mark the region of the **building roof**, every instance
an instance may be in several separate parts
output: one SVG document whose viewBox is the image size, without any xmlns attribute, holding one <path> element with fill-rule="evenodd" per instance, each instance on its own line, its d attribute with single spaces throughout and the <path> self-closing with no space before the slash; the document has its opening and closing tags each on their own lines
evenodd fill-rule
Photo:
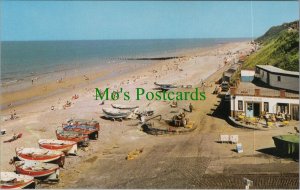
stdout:
<svg viewBox="0 0 300 190">
<path fill-rule="evenodd" d="M 280 96 L 280 90 L 272 89 L 267 87 L 259 86 L 255 85 L 257 84 L 246 82 L 240 82 L 236 90 L 236 95 L 245 96 L 255 96 L 255 89 L 259 89 L 260 90 L 260 94 L 259 97 L 268 97 L 279 98 Z M 295 92 L 285 92 L 285 98 L 299 99 L 299 93 Z"/>
<path fill-rule="evenodd" d="M 223 76 L 230 77 L 228 78 L 232 77 L 233 73 L 234 72 L 230 72 L 226 71 L 226 73 L 225 71 Z"/>
<path fill-rule="evenodd" d="M 241 70 L 241 76 L 254 76 L 255 75 L 255 71 L 251 70 Z"/>
<path fill-rule="evenodd" d="M 256 65 L 256 67 L 257 67 L 271 73 L 278 74 L 289 75 L 298 76 L 299 78 L 299 72 L 293 71 L 289 71 L 281 69 L 280 68 L 269 65 Z"/>
</svg>

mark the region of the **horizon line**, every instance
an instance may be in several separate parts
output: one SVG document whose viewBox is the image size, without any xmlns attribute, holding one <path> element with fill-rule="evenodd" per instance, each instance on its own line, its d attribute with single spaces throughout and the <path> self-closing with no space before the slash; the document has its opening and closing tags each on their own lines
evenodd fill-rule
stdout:
<svg viewBox="0 0 300 190">
<path fill-rule="evenodd" d="M 0 44 L 2 42 L 39 42 L 56 41 L 112 41 L 117 40 L 115 41 L 120 41 L 125 40 L 123 41 L 130 40 L 185 40 L 202 39 L 252 39 L 252 37 L 248 36 L 250 37 L 210 37 L 200 38 L 202 37 L 194 38 L 141 38 L 123 39 L 58 39 L 40 40 L 36 39 L 30 40 L 0 40 Z M 258 37 L 253 37 L 256 38 Z"/>
</svg>

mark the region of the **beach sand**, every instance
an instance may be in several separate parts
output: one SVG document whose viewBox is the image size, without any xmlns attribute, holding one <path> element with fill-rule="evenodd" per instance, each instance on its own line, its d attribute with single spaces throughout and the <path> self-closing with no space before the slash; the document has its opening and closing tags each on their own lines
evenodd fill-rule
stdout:
<svg viewBox="0 0 300 190">
<path fill-rule="evenodd" d="M 62 84 L 53 82 L 22 91 L 2 96 L 1 105 L 22 100 L 21 96 L 30 99 L 38 95 L 42 97 L 1 111 L 1 129 L 6 129 L 8 134 L 1 138 L 1 171 L 14 171 L 14 167 L 8 164 L 9 160 L 15 155 L 15 147 L 38 147 L 37 141 L 41 138 L 55 138 L 55 129 L 68 119 L 73 118 L 95 119 L 100 122 L 101 128 L 99 139 L 92 142 L 88 149 L 79 151 L 79 156 L 66 158 L 66 164 L 61 173 L 61 182 L 55 185 L 40 184 L 40 188 L 195 188 L 243 188 L 242 175 L 247 177 L 256 174 L 255 179 L 259 181 L 256 187 L 278 187 L 285 188 L 298 186 L 298 163 L 289 159 L 279 158 L 256 150 L 274 147 L 272 136 L 284 133 L 293 132 L 293 126 L 260 132 L 235 128 L 231 126 L 224 120 L 226 113 L 218 117 L 209 116 L 220 100 L 216 95 L 212 95 L 216 82 L 229 65 L 224 65 L 224 58 L 233 59 L 233 55 L 228 55 L 228 52 L 249 51 L 251 47 L 248 42 L 233 42 L 187 54 L 184 58 L 167 60 L 137 68 L 133 65 L 130 72 L 122 73 L 118 76 L 102 78 L 109 75 L 111 71 L 103 71 L 94 75 L 86 74 L 89 78 L 88 82 L 82 77 L 70 79 Z M 117 90 L 121 87 L 133 96 L 137 87 L 143 88 L 147 91 L 152 91 L 154 87 L 154 82 L 199 86 L 203 79 L 206 83 L 205 91 L 208 98 L 204 101 L 191 102 L 196 109 L 187 116 L 196 123 L 197 129 L 189 134 L 170 136 L 156 136 L 148 135 L 141 131 L 137 120 L 132 120 L 117 122 L 101 119 L 103 107 L 109 107 L 113 101 L 105 101 L 105 105 L 99 105 L 101 101 L 95 99 L 95 88 L 103 89 L 107 87 Z M 145 99 L 138 101 L 133 99 L 126 101 L 122 100 L 115 102 L 133 105 L 139 105 L 141 110 L 146 109 L 154 109 L 156 114 L 170 112 L 169 101 L 149 101 Z M 233 151 L 236 145 L 216 143 L 220 134 L 238 134 L 244 149 L 244 154 L 238 154 Z M 125 160 L 127 153 L 138 148 L 143 148 L 143 153 L 135 160 L 129 161 Z M 2 143 L 6 138 L 17 132 L 24 133 L 22 138 L 10 143 Z M 278 173 L 289 173 L 289 186 L 282 186 L 287 179 L 278 177 Z M 18 118 L 14 120 L 3 121 L 16 109 Z M 190 101 L 179 103 L 179 107 L 187 109 Z M 62 109 L 67 100 L 73 102 L 70 108 Z M 212 183 L 213 179 L 219 176 L 222 180 L 218 183 Z M 71 100 L 73 94 L 79 94 L 79 99 Z M 49 92 L 41 90 L 46 87 Z M 163 119 L 171 119 L 166 117 L 163 114 Z M 53 105 L 55 110 L 50 110 Z"/>
</svg>

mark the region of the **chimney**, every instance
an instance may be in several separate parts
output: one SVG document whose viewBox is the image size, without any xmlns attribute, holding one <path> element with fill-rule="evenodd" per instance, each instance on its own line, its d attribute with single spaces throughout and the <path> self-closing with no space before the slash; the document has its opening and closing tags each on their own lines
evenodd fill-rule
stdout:
<svg viewBox="0 0 300 190">
<path fill-rule="evenodd" d="M 286 97 L 285 94 L 285 90 L 280 90 L 280 98 L 285 98 Z"/>
<path fill-rule="evenodd" d="M 237 91 L 237 88 L 235 87 L 230 87 L 230 95 L 231 95 L 235 96 Z"/>
<path fill-rule="evenodd" d="M 260 89 L 255 89 L 254 96 L 260 96 Z"/>
</svg>

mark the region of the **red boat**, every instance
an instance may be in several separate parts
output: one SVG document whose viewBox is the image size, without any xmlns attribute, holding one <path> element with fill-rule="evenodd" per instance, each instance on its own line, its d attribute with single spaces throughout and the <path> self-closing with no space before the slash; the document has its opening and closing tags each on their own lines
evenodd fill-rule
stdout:
<svg viewBox="0 0 300 190">
<path fill-rule="evenodd" d="M 68 120 L 67 123 L 67 124 L 74 125 L 82 125 L 91 126 L 97 128 L 98 132 L 100 130 L 100 126 L 98 121 L 93 120 L 77 119 L 70 119 L 72 120 Z"/>
<path fill-rule="evenodd" d="M 37 161 L 17 161 L 15 162 L 16 172 L 20 174 L 32 176 L 32 177 L 44 180 L 51 181 L 59 181 L 59 167 L 57 164 L 45 163 Z"/>
<path fill-rule="evenodd" d="M 94 139 L 94 140 L 98 139 L 98 136 L 100 128 L 99 122 L 92 120 L 82 120 L 77 119 L 77 120 L 72 119 L 67 122 L 67 124 L 62 124 L 62 126 L 63 130 L 68 131 L 73 131 L 78 132 L 83 134 L 88 135 L 89 139 Z"/>
<path fill-rule="evenodd" d="M 0 189 L 16 189 L 31 188 L 35 188 L 35 182 L 33 177 L 32 176 L 17 174 L 13 172 L 1 172 L 1 180 Z"/>
<path fill-rule="evenodd" d="M 52 139 L 40 139 L 38 142 L 40 148 L 50 150 L 55 150 L 64 152 L 66 155 L 73 154 L 71 155 L 76 155 L 77 153 L 77 142 L 73 141 L 62 140 Z"/>
<path fill-rule="evenodd" d="M 76 142 L 78 146 L 88 146 L 89 144 L 89 139 L 88 135 L 83 134 L 79 132 L 72 131 L 68 131 L 64 130 L 63 129 L 62 127 L 58 127 L 56 131 L 56 135 L 58 140 L 63 140 L 72 141 Z"/>
<path fill-rule="evenodd" d="M 52 162 L 57 164 L 62 167 L 63 167 L 65 160 L 65 155 L 63 152 L 59 151 L 50 150 L 35 148 L 16 148 L 16 154 L 18 159 L 23 160 L 33 161 L 48 162 Z"/>
<path fill-rule="evenodd" d="M 100 131 L 96 128 L 92 126 L 82 125 L 66 125 L 68 124 L 64 125 L 64 123 L 62 126 L 63 130 L 68 131 L 72 131 L 76 132 L 81 133 L 88 136 L 89 139 L 94 139 L 94 140 L 98 139 L 98 131 Z"/>
</svg>

